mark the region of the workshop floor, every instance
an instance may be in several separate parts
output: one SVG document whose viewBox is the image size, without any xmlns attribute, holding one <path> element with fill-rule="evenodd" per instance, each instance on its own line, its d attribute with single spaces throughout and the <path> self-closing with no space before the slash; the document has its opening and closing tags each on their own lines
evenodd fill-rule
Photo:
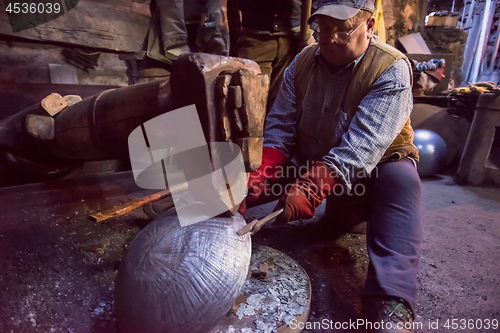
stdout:
<svg viewBox="0 0 500 333">
<path fill-rule="evenodd" d="M 150 220 L 139 209 L 126 216 L 97 224 L 87 219 L 88 211 L 127 201 L 144 194 L 130 185 L 130 174 L 123 173 L 78 181 L 67 181 L 28 185 L 0 189 L 0 312 L 0 333 L 16 332 L 113 332 L 113 282 L 122 256 L 129 242 Z M 448 175 L 423 181 L 424 235 L 417 314 L 417 321 L 423 324 L 421 332 L 460 331 L 444 328 L 447 319 L 472 319 L 491 320 L 500 318 L 500 188 L 458 187 Z M 309 321 L 313 324 L 325 320 L 334 324 L 356 320 L 368 262 L 364 235 L 319 232 L 317 224 L 309 222 L 279 229 L 267 227 L 254 236 L 254 242 L 274 247 L 295 259 L 305 268 L 312 282 L 312 306 Z M 249 209 L 247 221 L 254 217 L 262 217 L 271 211 L 274 204 Z M 429 322 L 435 323 L 437 319 L 439 328 L 435 330 L 429 328 Z M 341 331 L 337 330 L 311 329 L 306 332 Z M 492 332 L 497 331 L 472 329 L 465 332 Z"/>
<path fill-rule="evenodd" d="M 424 233 L 422 249 L 422 268 L 419 275 L 420 289 L 418 299 L 416 321 L 422 323 L 421 332 L 461 331 L 445 327 L 446 321 L 456 318 L 460 329 L 460 319 L 481 319 L 500 320 L 500 188 L 461 187 L 455 184 L 451 176 L 439 176 L 422 182 Z M 329 322 L 341 324 L 356 320 L 361 304 L 360 297 L 368 265 L 365 235 L 353 234 L 329 234 L 315 232 L 315 228 L 308 223 L 306 225 L 286 228 L 279 232 L 275 229 L 260 231 L 255 240 L 282 251 L 294 258 L 305 268 L 311 279 L 313 292 L 310 325 Z M 273 204 L 253 209 L 263 215 L 274 208 Z M 500 332 L 500 323 L 495 330 L 466 329 L 465 332 Z M 346 330 L 311 329 L 305 332 L 342 332 Z M 429 322 L 434 328 L 438 319 L 439 330 L 429 329 Z"/>
</svg>

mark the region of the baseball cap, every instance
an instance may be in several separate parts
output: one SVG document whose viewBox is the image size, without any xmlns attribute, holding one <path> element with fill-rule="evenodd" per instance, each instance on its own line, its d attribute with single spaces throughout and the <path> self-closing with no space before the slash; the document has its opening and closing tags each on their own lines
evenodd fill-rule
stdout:
<svg viewBox="0 0 500 333">
<path fill-rule="evenodd" d="M 324 15 L 329 16 L 336 19 L 342 20 L 346 20 L 352 17 L 358 13 L 362 9 L 373 13 L 375 7 L 374 0 L 324 0 L 320 2 L 318 10 L 308 19 L 308 24 L 310 24 L 320 15 Z"/>
</svg>

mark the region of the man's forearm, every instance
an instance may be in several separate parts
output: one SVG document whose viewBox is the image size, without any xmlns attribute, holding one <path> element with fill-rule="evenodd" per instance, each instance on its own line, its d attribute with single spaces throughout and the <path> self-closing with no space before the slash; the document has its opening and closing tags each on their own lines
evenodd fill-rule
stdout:
<svg viewBox="0 0 500 333">
<path fill-rule="evenodd" d="M 285 153 L 288 158 L 291 154 L 290 148 L 294 145 L 296 137 L 296 123 L 297 117 L 296 100 L 294 74 L 295 70 L 295 59 L 285 71 L 283 82 L 279 93 L 270 112 L 266 118 L 266 124 L 264 134 L 264 146 L 277 149 Z"/>
</svg>

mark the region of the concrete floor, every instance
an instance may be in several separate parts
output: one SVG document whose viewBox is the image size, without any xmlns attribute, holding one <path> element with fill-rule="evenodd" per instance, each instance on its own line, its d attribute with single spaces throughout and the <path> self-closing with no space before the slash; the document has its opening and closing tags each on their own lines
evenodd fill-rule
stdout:
<svg viewBox="0 0 500 333">
<path fill-rule="evenodd" d="M 112 332 L 114 328 L 113 303 L 114 281 L 119 263 L 128 243 L 149 221 L 141 210 L 137 210 L 127 216 L 97 224 L 86 219 L 89 211 L 124 202 L 144 193 L 135 191 L 130 173 L 76 182 L 58 181 L 50 184 L 28 185 L 0 189 L 0 283 L 0 332 Z M 417 314 L 417 321 L 423 323 L 420 332 L 456 332 L 460 329 L 445 328 L 446 320 L 457 319 L 458 328 L 464 323 L 459 320 L 479 319 L 471 327 L 487 320 L 500 320 L 500 209 L 500 189 L 457 186 L 449 175 L 423 181 L 424 237 Z M 321 218 L 322 208 L 314 220 L 279 228 L 265 227 L 254 236 L 253 241 L 282 251 L 298 261 L 309 274 L 313 289 L 310 322 L 331 321 L 333 325 L 356 319 L 361 304 L 359 299 L 364 282 L 368 260 L 364 235 L 323 231 L 315 222 Z M 271 204 L 249 210 L 247 220 L 266 215 L 275 207 Z M 494 332 L 500 330 L 491 328 L 463 330 L 465 332 Z M 309 329 L 305 332 L 340 332 L 344 330 Z M 438 319 L 438 329 L 429 328 L 429 322 L 435 324 Z"/>
</svg>

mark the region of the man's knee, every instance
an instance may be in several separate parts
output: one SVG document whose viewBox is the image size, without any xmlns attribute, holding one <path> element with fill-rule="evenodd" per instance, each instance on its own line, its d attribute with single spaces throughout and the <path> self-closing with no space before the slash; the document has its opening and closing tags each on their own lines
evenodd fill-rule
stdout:
<svg viewBox="0 0 500 333">
<path fill-rule="evenodd" d="M 389 190 L 393 192 L 398 192 L 402 191 L 409 192 L 415 192 L 420 193 L 421 189 L 421 183 L 416 169 L 410 160 L 405 159 L 399 161 L 383 163 L 377 166 L 376 175 L 375 187 L 381 190 Z"/>
</svg>

